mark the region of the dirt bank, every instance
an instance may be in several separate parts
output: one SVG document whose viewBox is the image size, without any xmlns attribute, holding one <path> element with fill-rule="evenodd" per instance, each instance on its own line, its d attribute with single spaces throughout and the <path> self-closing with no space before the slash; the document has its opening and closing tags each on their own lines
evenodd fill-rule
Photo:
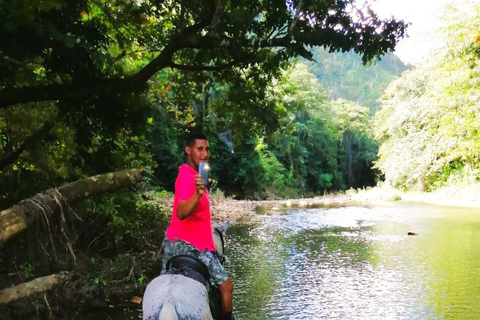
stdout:
<svg viewBox="0 0 480 320">
<path fill-rule="evenodd" d="M 249 222 L 256 214 L 260 214 L 280 212 L 287 209 L 294 208 L 310 208 L 330 206 L 336 206 L 347 202 L 352 201 L 352 197 L 345 194 L 332 194 L 320 197 L 282 200 L 266 200 L 262 201 L 246 200 L 235 200 L 230 198 L 226 198 L 222 196 L 212 196 L 210 200 L 211 205 L 212 217 L 213 222 L 230 220 L 232 222 Z M 160 201 L 162 206 L 169 208 L 168 212 L 171 214 L 173 206 L 173 199 L 169 198 L 165 198 Z"/>
<path fill-rule="evenodd" d="M 253 200 L 236 200 L 220 197 L 214 197 L 211 199 L 212 219 L 214 221 L 222 221 L 229 220 L 233 222 L 249 222 L 257 214 L 274 214 L 288 209 L 299 208 L 310 208 L 332 206 L 336 206 L 353 200 L 350 196 L 343 194 L 334 194 L 320 197 L 310 198 L 279 200 L 251 201 Z"/>
</svg>

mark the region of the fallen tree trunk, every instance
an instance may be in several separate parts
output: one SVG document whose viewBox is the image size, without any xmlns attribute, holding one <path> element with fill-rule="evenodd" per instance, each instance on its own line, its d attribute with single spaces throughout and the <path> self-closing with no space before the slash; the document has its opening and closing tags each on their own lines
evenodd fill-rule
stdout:
<svg viewBox="0 0 480 320">
<path fill-rule="evenodd" d="M 67 272 L 63 271 L 56 274 L 40 277 L 28 282 L 20 284 L 14 287 L 4 289 L 0 291 L 0 305 L 5 305 L 20 299 L 27 298 L 33 295 L 46 292 L 54 288 L 59 285 L 63 285 L 67 281 L 71 279 L 76 274 L 72 272 Z"/>
<path fill-rule="evenodd" d="M 0 212 L 0 247 L 9 239 L 15 236 L 35 223 L 42 215 L 48 218 L 57 212 L 69 207 L 69 205 L 79 201 L 101 193 L 110 192 L 139 183 L 142 179 L 142 175 L 140 171 L 136 169 L 130 169 L 122 171 L 98 175 L 64 185 L 55 189 L 50 189 L 42 193 L 37 194 L 31 198 L 22 201 L 16 205 Z"/>
</svg>

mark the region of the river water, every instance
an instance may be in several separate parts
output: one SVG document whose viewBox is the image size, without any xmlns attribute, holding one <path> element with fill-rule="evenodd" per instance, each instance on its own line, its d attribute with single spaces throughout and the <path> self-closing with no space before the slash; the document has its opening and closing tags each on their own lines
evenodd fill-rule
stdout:
<svg viewBox="0 0 480 320">
<path fill-rule="evenodd" d="M 334 208 L 300 209 L 272 215 L 258 215 L 252 223 L 233 225 L 227 232 L 227 270 L 235 283 L 234 296 L 236 320 L 294 319 L 480 319 L 480 209 L 454 208 L 412 203 L 397 202 L 377 205 L 371 207 L 352 205 Z M 142 318 L 138 310 L 121 318 L 136 319 Z M 119 319 L 110 313 L 108 319 Z M 410 236 L 409 231 L 418 234 Z"/>
</svg>

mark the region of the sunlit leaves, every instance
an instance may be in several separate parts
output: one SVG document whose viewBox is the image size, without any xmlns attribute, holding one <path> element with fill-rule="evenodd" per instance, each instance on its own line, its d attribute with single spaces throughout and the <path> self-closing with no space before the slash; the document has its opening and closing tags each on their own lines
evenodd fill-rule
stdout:
<svg viewBox="0 0 480 320">
<path fill-rule="evenodd" d="M 397 81 L 390 86 L 384 98 L 383 109 L 377 116 L 376 136 L 383 141 L 380 151 L 378 166 L 383 172 L 388 182 L 396 186 L 407 187 L 435 188 L 445 183 L 459 182 L 457 177 L 469 181 L 479 178 L 479 173 L 475 169 L 479 161 L 480 135 L 479 115 L 480 105 L 480 88 L 478 79 L 480 74 L 479 60 L 476 51 L 474 35 L 480 30 L 480 8 L 478 5 L 467 12 L 459 12 L 451 8 L 446 11 L 448 22 L 443 30 L 446 45 L 414 70 L 407 72 Z M 453 171 L 444 168 L 455 168 Z"/>
</svg>

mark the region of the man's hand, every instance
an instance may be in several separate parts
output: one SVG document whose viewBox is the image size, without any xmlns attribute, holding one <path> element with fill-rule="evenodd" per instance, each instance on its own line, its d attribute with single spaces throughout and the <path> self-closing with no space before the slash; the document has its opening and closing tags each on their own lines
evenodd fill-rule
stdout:
<svg viewBox="0 0 480 320">
<path fill-rule="evenodd" d="M 199 200 L 204 193 L 206 188 L 200 175 L 195 175 L 195 182 L 196 192 L 188 199 L 179 201 L 177 209 L 177 217 L 182 220 L 188 217 L 194 210 Z"/>
<path fill-rule="evenodd" d="M 199 176 L 201 175 L 196 175 L 195 178 L 196 191 L 200 196 L 204 193 L 206 188 L 203 182 L 203 179 Z"/>
</svg>

